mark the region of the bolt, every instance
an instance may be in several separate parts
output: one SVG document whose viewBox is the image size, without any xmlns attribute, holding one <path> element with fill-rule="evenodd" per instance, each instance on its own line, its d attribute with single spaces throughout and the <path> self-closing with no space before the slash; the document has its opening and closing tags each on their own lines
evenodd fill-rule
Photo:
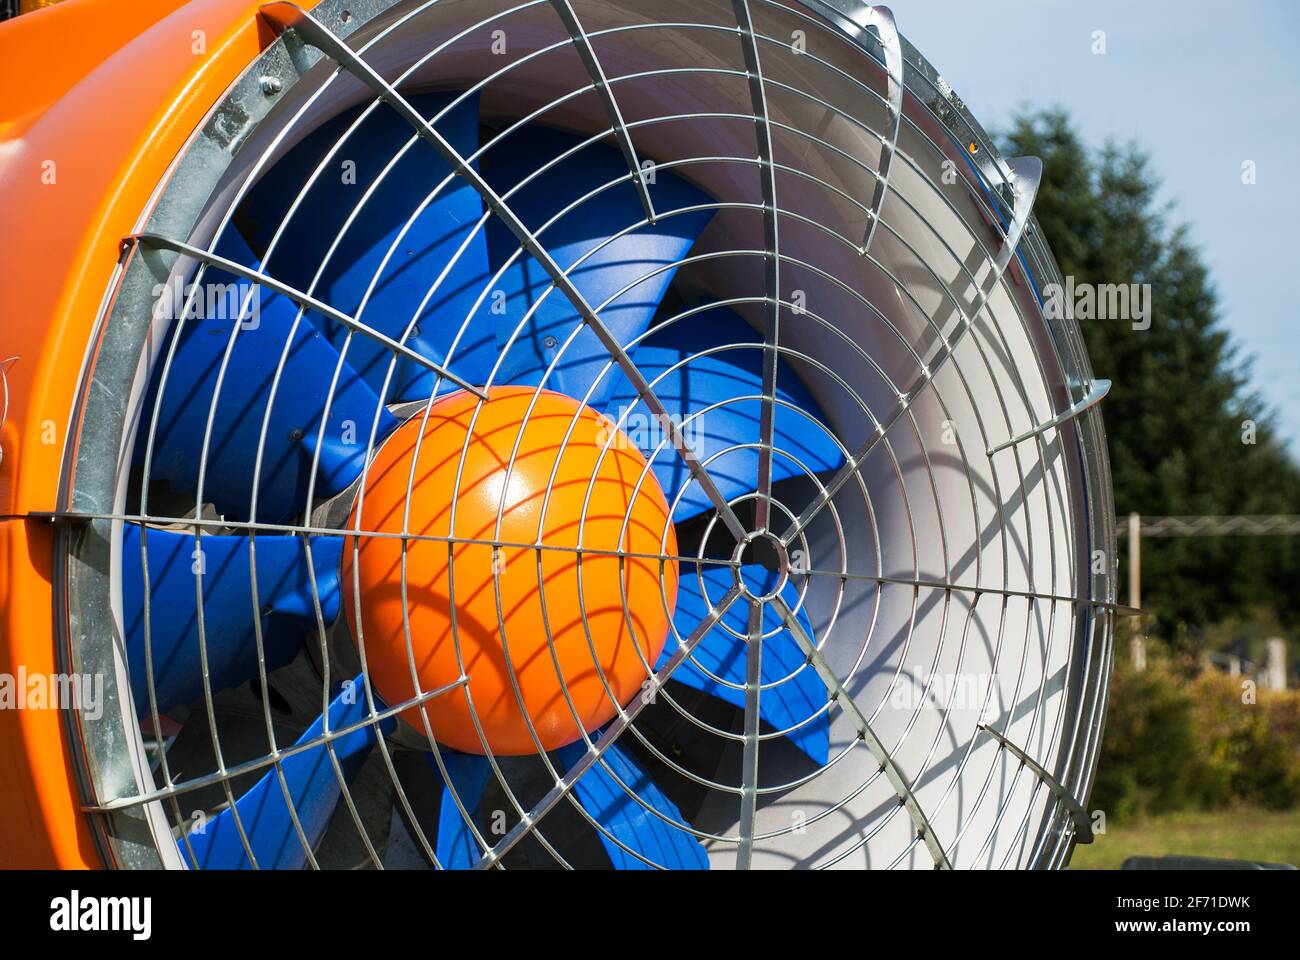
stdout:
<svg viewBox="0 0 1300 960">
<path fill-rule="evenodd" d="M 263 93 L 268 96 L 274 96 L 283 90 L 283 83 L 279 78 L 272 76 L 264 76 L 260 78 L 260 87 Z"/>
</svg>

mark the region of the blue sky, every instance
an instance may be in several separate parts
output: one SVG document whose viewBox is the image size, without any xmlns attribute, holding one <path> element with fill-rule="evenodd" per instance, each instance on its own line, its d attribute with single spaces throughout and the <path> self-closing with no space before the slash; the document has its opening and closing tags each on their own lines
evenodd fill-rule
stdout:
<svg viewBox="0 0 1300 960">
<path fill-rule="evenodd" d="M 1136 143 L 1152 156 L 1152 169 L 1163 182 L 1162 199 L 1173 201 L 1172 221 L 1188 223 L 1219 295 L 1222 321 L 1245 357 L 1254 357 L 1253 387 L 1265 397 L 1294 456 L 1300 456 L 1300 322 L 1294 305 L 1300 266 L 1296 232 L 1300 227 L 1300 126 L 1297 122 L 1300 76 L 1300 2 L 1296 0 L 1244 0 L 1231 4 L 1191 0 L 892 0 L 899 29 L 923 52 L 990 131 L 1004 128 L 1017 108 L 1062 106 L 1072 114 L 1086 142 L 1098 146 L 1108 139 Z M 1255 161 L 1257 181 L 1252 187 L 1241 184 L 1242 162 Z M 1092 54 L 1093 33 L 1105 30 L 1106 54 Z"/>
</svg>

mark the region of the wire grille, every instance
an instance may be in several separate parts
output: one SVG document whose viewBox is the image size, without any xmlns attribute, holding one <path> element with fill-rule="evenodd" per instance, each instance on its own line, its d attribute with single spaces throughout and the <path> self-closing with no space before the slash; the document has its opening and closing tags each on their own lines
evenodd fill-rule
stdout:
<svg viewBox="0 0 1300 960">
<path fill-rule="evenodd" d="M 476 842 L 478 866 L 583 865 L 574 819 L 651 868 L 663 865 L 626 844 L 575 797 L 574 783 L 601 767 L 646 817 L 662 819 L 704 843 L 715 866 L 1061 866 L 1075 837 L 1091 839 L 1081 800 L 1087 798 L 1106 696 L 1114 602 L 1113 513 L 1100 415 L 1094 408 L 1051 429 L 1031 431 L 1079 401 L 1092 387 L 1087 358 L 1069 321 L 1045 321 L 1037 286 L 1060 281 L 1044 239 L 1030 217 L 1029 175 L 1004 161 L 935 71 L 892 31 L 892 20 L 851 0 L 667 2 L 638 6 L 535 0 L 525 2 L 322 3 L 304 20 L 286 3 L 265 15 L 285 31 L 247 81 L 281 97 L 264 119 L 229 133 L 197 217 L 169 216 L 165 189 L 116 276 L 93 377 L 134 377 L 135 414 L 119 415 L 120 450 L 145 450 L 143 469 L 106 471 L 74 455 L 67 514 L 89 529 L 67 540 L 70 606 L 88 618 L 80 601 L 113 584 L 87 578 L 90 552 L 142 566 L 147 651 L 149 530 L 189 531 L 200 550 L 204 535 L 248 536 L 258 674 L 240 705 L 209 684 L 202 570 L 195 571 L 196 632 L 203 663 L 203 696 L 190 707 L 180 736 L 201 732 L 207 763 L 177 757 L 149 668 L 140 744 L 152 749 L 125 774 L 108 756 L 108 735 L 83 721 L 90 811 L 103 826 L 114 862 L 130 863 L 144 854 L 127 848 L 122 817 L 151 822 L 158 854 L 195 861 L 188 834 L 195 808 L 229 808 L 250 864 L 257 861 L 235 800 L 257 776 L 275 772 L 308 865 L 392 865 L 399 809 L 402 829 L 427 864 L 440 866 L 409 754 L 426 753 L 449 784 L 444 748 L 428 729 L 378 737 L 364 775 L 347 777 L 334 745 L 360 728 L 376 728 L 416 703 L 462 694 L 465 679 L 397 704 L 379 702 L 364 666 L 365 644 L 352 646 L 346 618 L 328 623 L 311 573 L 315 627 L 289 680 L 266 667 L 256 572 L 256 544 L 272 537 L 298 539 L 309 571 L 315 536 L 345 536 L 354 557 L 368 538 L 533 550 L 592 550 L 366 526 L 366 475 L 340 496 L 317 495 L 326 417 L 313 448 L 306 509 L 290 523 L 258 519 L 262 458 L 251 475 L 252 507 L 247 520 L 219 516 L 203 493 L 214 414 L 210 409 L 196 492 L 160 490 L 151 473 L 158 447 L 159 403 L 150 403 L 145 373 L 166 390 L 176 349 L 176 329 L 136 335 L 133 365 L 106 362 L 120 329 L 141 323 L 132 285 L 182 275 L 197 288 L 207 270 L 220 268 L 287 296 L 299 308 L 294 328 L 322 315 L 345 326 L 331 398 L 355 342 L 373 341 L 391 352 L 383 395 L 388 399 L 400 361 L 413 359 L 432 370 L 437 386 L 426 402 L 399 412 L 427 420 L 437 399 L 491 387 L 545 298 L 567 298 L 583 321 L 556 347 L 540 392 L 583 331 L 593 331 L 610 354 L 585 400 L 622 374 L 661 421 L 649 462 L 679 457 L 711 507 L 693 547 L 654 555 L 698 579 L 712 610 L 650 681 L 656 696 L 616 704 L 617 716 L 567 770 L 540 749 L 534 758 L 494 757 L 488 805 L 500 808 L 495 832 L 452 787 L 448 796 Z M 519 245 L 476 300 L 488 301 L 504 270 L 531 255 L 548 273 L 549 287 L 519 323 L 486 385 L 456 376 L 457 345 L 435 365 L 406 342 L 418 334 L 419 310 L 396 339 L 276 278 L 278 244 L 295 217 L 310 210 L 312 184 L 332 174 L 376 111 L 397 110 L 411 137 L 355 204 L 315 279 L 406 151 L 430 142 L 448 157 L 454 172 L 413 199 L 408 223 L 456 182 L 470 182 L 485 202 L 474 233 L 503 222 Z M 575 202 L 598 205 L 604 191 L 635 185 L 646 216 L 625 232 L 707 210 L 715 217 L 701 241 L 686 256 L 656 270 L 707 303 L 662 308 L 652 331 L 621 344 L 602 320 L 619 295 L 589 304 L 534 231 L 476 173 L 490 151 L 510 149 L 510 133 L 551 122 L 618 149 L 625 173 Z M 688 327 L 703 311 L 728 306 L 751 322 L 759 341 L 719 344 L 711 353 L 754 351 L 762 358 L 753 492 L 726 498 L 710 477 L 715 458 L 700 460 L 689 437 L 704 411 L 675 421 L 637 364 L 635 346 L 652 332 Z M 291 145 L 343 106 L 356 106 L 334 144 L 289 201 L 256 269 L 216 254 L 255 185 Z M 826 704 L 799 726 L 826 719 L 832 750 L 824 766 L 790 762 L 781 741 L 798 730 L 763 729 L 760 697 L 804 670 L 815 671 L 829 690 Z M 732 633 L 747 657 L 746 683 L 708 676 L 745 694 L 734 717 L 676 686 L 664 686 L 710 629 Z M 325 744 L 341 798 L 323 848 L 299 822 L 282 766 L 292 756 Z M 702 573 L 711 566 L 740 567 L 733 551 L 753 530 L 772 530 L 797 602 L 736 586 L 710 597 Z M 606 751 L 626 743 L 694 802 L 692 814 L 670 819 L 620 778 Z M 777 408 L 796 412 L 806 428 L 834 444 L 845 465 L 819 474 L 773 439 Z M 790 630 L 805 662 L 786 678 L 765 683 L 758 672 L 768 612 Z M 437 125 L 477 96 L 491 119 L 476 154 L 460 156 Z M 360 651 L 366 717 L 331 730 L 330 694 Z M 711 202 L 677 209 L 656 206 L 652 174 L 673 172 L 703 186 Z M 798 370 L 825 414 L 778 397 L 779 358 Z M 458 95 L 434 117 L 414 108 L 409 92 L 431 85 Z M 290 344 L 281 350 L 265 409 L 259 451 L 284 380 Z M 246 324 L 212 344 L 219 384 Z M 99 640 L 74 624 L 71 657 L 93 662 Z M 313 699 L 325 722 L 319 738 L 294 742 Z M 955 706 L 942 687 L 972 679 L 973 701 Z M 83 390 L 82 437 L 105 415 Z M 747 634 L 721 621 L 734 604 L 749 608 Z M 368 461 L 383 440 L 375 421 L 361 426 Z M 140 529 L 138 557 L 120 549 L 123 526 Z M 796 479 L 773 483 L 774 461 L 792 464 Z M 495 30 L 507 41 L 505 56 L 485 55 Z M 297 693 L 288 720 L 275 702 Z M 447 273 L 429 278 L 429 303 Z M 631 408 L 609 414 L 626 429 Z"/>
</svg>

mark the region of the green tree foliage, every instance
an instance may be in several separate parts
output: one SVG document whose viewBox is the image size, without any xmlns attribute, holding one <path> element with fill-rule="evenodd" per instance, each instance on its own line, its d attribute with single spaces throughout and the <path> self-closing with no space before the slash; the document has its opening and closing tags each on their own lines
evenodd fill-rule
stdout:
<svg viewBox="0 0 1300 960">
<path fill-rule="evenodd" d="M 1168 224 L 1168 210 L 1157 203 L 1159 185 L 1144 154 L 1134 147 L 1085 148 L 1064 113 L 1050 111 L 1021 116 L 1005 138 L 1007 155 L 1037 155 L 1044 161 L 1044 178 L 1034 210 L 1063 272 L 1078 284 L 1151 284 L 1151 326 L 1138 332 L 1127 319 L 1080 320 L 1096 376 L 1115 381 L 1104 408 L 1118 512 L 1154 515 L 1300 514 L 1300 471 L 1277 439 L 1267 407 L 1248 387 L 1249 366 L 1240 362 L 1221 320 L 1209 270 L 1183 228 Z M 1197 646 L 1202 626 L 1253 609 L 1272 607 L 1285 627 L 1300 626 L 1300 537 L 1146 540 L 1143 545 L 1143 607 L 1157 616 L 1156 632 Z M 1256 423 L 1255 444 L 1243 444 L 1243 420 Z"/>
</svg>

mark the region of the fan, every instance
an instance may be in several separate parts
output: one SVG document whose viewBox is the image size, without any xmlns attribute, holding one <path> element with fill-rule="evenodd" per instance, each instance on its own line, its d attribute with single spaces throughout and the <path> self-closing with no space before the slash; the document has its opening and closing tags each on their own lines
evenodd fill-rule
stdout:
<svg viewBox="0 0 1300 960">
<path fill-rule="evenodd" d="M 61 338 L 20 397 L 24 438 L 44 423 L 37 384 L 66 381 L 71 432 L 55 460 L 21 457 L 12 515 L 49 527 L 54 582 L 25 600 L 55 610 L 54 666 L 107 681 L 102 704 L 72 712 L 62 794 L 31 777 L 48 822 L 48 860 L 74 861 L 69 835 L 88 837 L 103 864 L 202 868 L 405 867 L 1059 867 L 1092 832 L 1086 806 L 1104 712 L 1114 614 L 1113 513 L 1096 381 L 1072 322 L 1044 316 L 1041 291 L 1060 277 L 1030 213 L 1041 167 L 1033 158 L 1003 160 L 948 85 L 897 33 L 890 11 L 851 0 L 665 0 L 634 4 L 560 0 L 323 0 L 318 5 L 199 0 L 164 18 L 8 128 L 24 163 L 51 144 L 92 143 L 112 78 L 151 66 L 155 92 L 124 95 L 132 128 L 105 143 L 105 168 L 122 156 L 125 184 L 106 213 L 90 183 L 72 189 L 88 242 L 41 274 Z M 195 65 L 153 55 L 185 34 L 204 49 Z M 79 0 L 61 13 L 72 30 L 94 26 L 94 0 Z M 16 223 L 37 229 L 39 206 L 23 202 Z"/>
</svg>

